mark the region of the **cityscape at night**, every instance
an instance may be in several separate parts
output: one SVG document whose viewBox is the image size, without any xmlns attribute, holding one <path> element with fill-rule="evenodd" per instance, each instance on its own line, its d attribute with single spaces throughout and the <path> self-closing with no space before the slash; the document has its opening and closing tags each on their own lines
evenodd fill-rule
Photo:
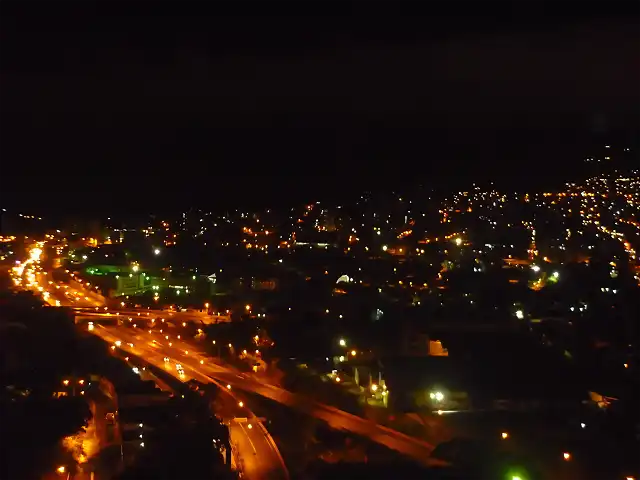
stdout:
<svg viewBox="0 0 640 480">
<path fill-rule="evenodd" d="M 268 479 L 637 480 L 640 476 L 640 168 L 638 133 L 638 8 L 585 8 L 585 14 L 520 17 L 549 2 L 482 2 L 460 26 L 456 11 L 469 3 L 455 2 L 425 19 L 433 29 L 391 14 L 389 31 L 377 38 L 369 22 L 308 19 L 308 34 L 286 22 L 255 28 L 265 12 L 203 15 L 190 31 L 179 14 L 140 17 L 175 23 L 176 41 L 161 22 L 142 26 L 122 12 L 112 15 L 131 36 L 111 42 L 120 28 L 71 4 L 49 16 L 4 5 L 13 23 L 3 20 L 2 88 L 0 160 L 0 341 L 2 434 L 6 440 L 0 477 L 11 480 Z M 269 102 L 238 87 L 206 94 L 199 82 L 214 81 L 216 68 L 249 74 L 252 68 L 271 78 L 244 80 L 243 88 L 270 92 Z M 505 62 L 497 45 L 508 45 L 537 70 L 558 69 L 558 76 L 524 80 L 503 65 L 490 74 L 477 65 Z M 426 80 L 417 59 L 432 56 L 428 83 L 379 78 L 354 89 L 371 59 Z M 575 87 L 557 86 L 589 71 L 591 55 L 618 64 Z M 349 63 L 330 71 L 325 49 L 350 48 Z M 278 111 L 297 127 L 263 120 Z M 366 89 L 377 90 L 378 102 L 362 107 Z M 581 36 L 616 31 L 597 45 Z M 288 96 L 282 82 L 293 74 L 298 82 Z M 146 87 L 135 94 L 121 86 L 140 81 Z M 214 19 L 220 31 L 211 33 L 201 18 Z M 193 89 L 171 72 L 192 75 Z M 95 21 L 94 27 L 70 26 L 78 19 Z M 152 66 L 127 64 L 138 54 Z M 402 104 L 410 95 L 431 104 Z M 335 98 L 350 98 L 348 107 L 336 108 Z M 484 103 L 479 84 L 496 98 Z M 59 63 L 47 55 L 68 49 Z M 384 8 L 365 18 L 386 19 Z M 60 18 L 60 33 L 45 18 Z M 464 77 L 478 91 L 464 93 Z M 473 19 L 487 23 L 479 33 Z M 572 44 L 578 53 L 562 56 Z"/>
<path fill-rule="evenodd" d="M 151 448 L 165 449 L 167 423 L 164 409 L 183 413 L 188 424 L 196 411 L 216 419 L 209 434 L 220 431 L 221 452 L 233 452 L 229 469 L 264 478 L 291 470 L 301 474 L 321 463 L 374 464 L 379 457 L 430 469 L 496 468 L 513 458 L 513 468 L 530 470 L 543 478 L 587 478 L 585 470 L 607 477 L 637 457 L 626 443 L 638 438 L 637 388 L 640 269 L 636 251 L 640 246 L 640 174 L 612 171 L 549 192 L 509 193 L 474 186 L 438 200 L 428 191 L 378 196 L 368 193 L 351 205 L 326 205 L 316 202 L 281 210 L 230 211 L 218 214 L 194 208 L 172 217 L 151 216 L 129 225 L 112 218 L 71 227 L 46 228 L 46 218 L 24 212 L 3 211 L 2 264 L 7 267 L 2 306 L 9 334 L 3 345 L 5 364 L 22 380 L 4 392 L 13 402 L 48 387 L 56 399 L 85 400 L 92 413 L 84 429 L 63 439 L 79 446 L 66 450 L 68 462 L 82 466 L 90 457 L 117 445 L 118 462 L 136 465 Z M 483 449 L 483 457 L 447 450 L 464 439 L 472 450 Z M 32 310 L 27 316 L 28 340 L 21 331 L 24 309 Z M 26 369 L 43 372 L 43 378 L 21 377 Z M 81 350 L 68 359 L 68 348 Z M 64 357 L 55 368 L 50 359 Z"/>
</svg>

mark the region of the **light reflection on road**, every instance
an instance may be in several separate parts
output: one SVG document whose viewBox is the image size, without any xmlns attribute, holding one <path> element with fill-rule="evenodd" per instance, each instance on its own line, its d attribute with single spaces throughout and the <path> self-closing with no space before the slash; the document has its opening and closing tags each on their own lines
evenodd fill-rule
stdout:
<svg viewBox="0 0 640 480">
<path fill-rule="evenodd" d="M 324 421 L 332 428 L 348 431 L 368 438 L 387 447 L 412 457 L 418 461 L 425 462 L 433 448 L 430 444 L 328 405 L 322 404 L 304 396 L 261 382 L 257 379 L 213 363 L 213 359 L 192 350 L 185 354 L 187 346 L 179 340 L 171 341 L 171 346 L 154 340 L 153 335 L 145 331 L 132 332 L 127 328 L 112 326 L 102 326 L 94 332 L 111 342 L 117 339 L 136 344 L 133 352 L 144 357 L 148 361 L 163 368 L 165 356 L 170 357 L 172 361 L 181 363 L 189 375 L 202 378 L 212 377 L 220 381 L 241 389 L 252 392 L 304 412 Z M 201 359 L 205 360 L 204 364 L 200 364 Z"/>
</svg>

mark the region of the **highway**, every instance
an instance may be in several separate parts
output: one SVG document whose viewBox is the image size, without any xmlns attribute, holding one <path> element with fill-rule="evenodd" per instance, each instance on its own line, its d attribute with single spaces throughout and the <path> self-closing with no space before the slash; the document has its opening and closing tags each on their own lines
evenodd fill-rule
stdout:
<svg viewBox="0 0 640 480">
<path fill-rule="evenodd" d="M 250 479 L 266 479 L 281 480 L 289 478 L 287 470 L 278 448 L 268 432 L 251 411 L 243 405 L 241 408 L 235 393 L 228 392 L 228 402 L 224 403 L 223 418 L 229 421 L 230 434 L 237 466 L 241 468 L 244 477 Z M 70 307 L 77 310 L 76 320 L 90 320 L 113 317 L 97 294 L 80 284 L 72 285 L 53 280 L 48 272 L 43 271 L 36 260 L 28 263 L 21 270 L 14 273 L 14 281 L 17 286 L 41 295 L 44 301 L 52 306 Z M 217 382 L 200 369 L 189 368 L 189 363 L 184 363 L 184 369 L 180 372 L 170 363 L 164 361 L 165 355 L 158 349 L 132 347 L 134 339 L 125 343 L 125 338 L 117 332 L 110 332 L 107 328 L 97 325 L 94 332 L 111 343 L 122 340 L 121 349 L 142 358 L 149 363 L 164 369 L 174 377 L 184 382 L 192 378 L 205 383 Z M 170 317 L 172 322 L 194 321 L 199 315 L 187 312 L 149 311 L 127 310 L 120 313 L 134 317 L 156 315 Z M 236 416 L 247 421 L 235 421 Z M 227 386 L 219 384 L 224 391 Z"/>
<path fill-rule="evenodd" d="M 174 328 L 183 320 L 177 311 L 170 319 L 168 311 L 152 312 L 165 319 L 166 329 L 143 330 L 140 325 L 133 329 L 116 325 L 110 326 L 96 325 L 92 332 L 112 343 L 120 341 L 120 347 L 158 366 L 175 372 L 175 363 L 180 363 L 193 378 L 206 382 L 217 381 L 235 388 L 257 394 L 303 412 L 326 422 L 330 427 L 354 433 L 406 455 L 420 462 L 430 464 L 429 456 L 434 447 L 430 444 L 384 426 L 306 397 L 269 384 L 255 377 L 215 363 L 214 359 L 181 340 Z M 46 290 L 42 291 L 44 279 L 28 273 L 26 269 L 21 275 L 23 288 L 40 292 L 50 304 L 78 308 L 77 322 L 112 318 L 121 313 L 96 304 L 87 290 L 47 280 Z M 156 322 L 151 311 L 125 310 L 131 314 L 132 328 L 136 317 L 149 317 Z M 36 261 L 35 270 L 41 270 Z M 42 273 L 43 277 L 49 278 L 46 273 Z M 164 362 L 165 356 L 171 362 Z"/>
<path fill-rule="evenodd" d="M 116 314 L 127 317 L 148 317 L 156 319 L 163 319 L 172 326 L 178 326 L 184 323 L 192 323 L 199 325 L 211 322 L 212 317 L 206 313 L 196 312 L 183 312 L 168 310 L 134 309 L 110 309 L 103 306 L 88 306 L 86 307 L 73 304 L 68 305 L 72 307 L 80 314 L 85 315 L 97 315 L 102 316 L 106 311 L 112 315 Z"/>
<path fill-rule="evenodd" d="M 227 390 L 229 395 L 225 396 L 229 401 L 223 406 L 222 415 L 224 419 L 229 422 L 229 429 L 232 446 L 239 455 L 237 460 L 238 465 L 244 476 L 250 479 L 288 479 L 288 473 L 284 462 L 274 441 L 264 426 L 246 406 L 246 401 L 234 392 Z M 226 389 L 226 385 L 220 385 L 222 389 Z"/>
<path fill-rule="evenodd" d="M 243 403 L 240 407 L 241 396 L 237 396 L 234 392 L 228 391 L 227 401 L 224 402 L 223 409 L 220 413 L 224 420 L 229 422 L 231 441 L 238 456 L 236 463 L 242 470 L 244 477 L 251 479 L 271 479 L 275 480 L 288 479 L 288 472 L 278 449 L 268 432 L 252 412 Z M 118 348 L 131 354 L 143 358 L 146 362 L 164 370 L 176 378 L 184 382 L 192 379 L 205 383 L 215 383 L 223 390 L 227 390 L 226 385 L 219 382 L 207 374 L 206 369 L 194 365 L 193 361 L 183 362 L 176 354 L 170 362 L 165 361 L 166 354 L 161 348 L 146 344 L 141 335 L 122 335 L 118 328 L 96 325 L 93 332 L 115 347 L 117 342 Z M 178 363 L 183 368 L 176 368 Z"/>
<path fill-rule="evenodd" d="M 193 346 L 186 343 L 175 336 L 163 332 L 118 326 L 97 326 L 92 331 L 110 343 L 120 341 L 120 346 L 152 363 L 157 364 L 170 371 L 175 368 L 175 363 L 181 364 L 186 371 L 196 379 L 213 379 L 237 389 L 252 392 L 308 414 L 325 422 L 333 428 L 348 431 L 366 438 L 411 457 L 423 463 L 430 463 L 428 458 L 433 446 L 425 442 L 328 405 L 322 404 L 308 397 L 268 384 L 249 374 L 239 372 L 228 367 L 220 365 L 207 355 L 193 350 Z M 165 356 L 171 362 L 164 362 Z"/>
<path fill-rule="evenodd" d="M 62 306 L 86 308 L 98 308 L 103 307 L 104 303 L 100 301 L 95 293 L 78 285 L 77 287 L 53 280 L 52 276 L 41 268 L 37 262 L 33 262 L 29 263 L 25 262 L 23 269 L 13 274 L 16 285 L 26 290 L 32 291 L 36 294 L 41 295 L 44 301 L 51 306 Z"/>
</svg>

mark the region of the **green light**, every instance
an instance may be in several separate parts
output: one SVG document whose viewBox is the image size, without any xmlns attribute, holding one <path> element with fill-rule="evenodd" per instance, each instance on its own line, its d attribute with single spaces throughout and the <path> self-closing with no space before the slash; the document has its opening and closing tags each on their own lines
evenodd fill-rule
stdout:
<svg viewBox="0 0 640 480">
<path fill-rule="evenodd" d="M 522 471 L 514 469 L 510 471 L 509 471 L 505 477 L 506 480 L 527 480 L 527 477 Z"/>
</svg>

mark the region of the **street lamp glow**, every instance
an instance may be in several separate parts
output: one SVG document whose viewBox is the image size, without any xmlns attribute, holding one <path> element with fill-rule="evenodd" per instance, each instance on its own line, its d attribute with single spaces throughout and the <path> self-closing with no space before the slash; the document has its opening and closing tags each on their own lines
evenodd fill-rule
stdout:
<svg viewBox="0 0 640 480">
<path fill-rule="evenodd" d="M 385 253 L 388 249 L 388 248 L 385 244 L 382 248 L 382 249 Z"/>
<path fill-rule="evenodd" d="M 135 264 L 131 266 L 133 267 L 132 268 L 133 272 L 138 272 L 139 270 L 139 265 Z"/>
<path fill-rule="evenodd" d="M 538 265 L 534 265 L 530 268 L 535 272 L 538 273 L 540 271 L 540 267 Z"/>
<path fill-rule="evenodd" d="M 524 318 L 524 314 L 522 310 L 517 310 L 515 313 L 516 317 L 521 320 Z"/>
<path fill-rule="evenodd" d="M 341 338 L 340 340 L 339 338 L 339 345 L 342 347 L 346 347 L 347 344 L 345 339 Z"/>
<path fill-rule="evenodd" d="M 458 238 L 455 239 L 455 242 L 457 246 L 460 246 L 462 243 L 462 239 L 458 237 Z"/>
<path fill-rule="evenodd" d="M 430 395 L 429 394 L 431 400 L 436 400 L 434 401 L 440 402 L 444 400 L 444 395 L 442 392 L 438 391 L 434 392 L 431 392 Z"/>
<path fill-rule="evenodd" d="M 154 253 L 156 256 L 160 254 L 161 253 L 160 249 L 156 248 L 155 250 L 154 248 Z"/>
</svg>

